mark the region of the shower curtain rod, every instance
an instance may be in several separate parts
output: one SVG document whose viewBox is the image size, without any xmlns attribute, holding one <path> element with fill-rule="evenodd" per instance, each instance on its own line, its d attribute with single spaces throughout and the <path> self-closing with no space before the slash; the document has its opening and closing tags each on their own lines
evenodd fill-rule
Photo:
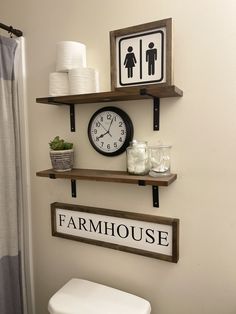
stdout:
<svg viewBox="0 0 236 314">
<path fill-rule="evenodd" d="M 19 37 L 23 36 L 23 32 L 17 29 L 15 29 L 11 26 L 8 26 L 4 24 L 0 23 L 0 28 L 1 28 L 7 31 L 11 34 L 13 34 L 17 36 L 18 37 Z"/>
</svg>

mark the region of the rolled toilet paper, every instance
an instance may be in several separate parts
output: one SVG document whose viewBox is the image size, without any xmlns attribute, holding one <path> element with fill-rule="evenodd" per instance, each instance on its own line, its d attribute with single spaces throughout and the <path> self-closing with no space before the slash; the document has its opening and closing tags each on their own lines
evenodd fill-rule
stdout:
<svg viewBox="0 0 236 314">
<path fill-rule="evenodd" d="M 98 71 L 92 68 L 76 68 L 78 69 L 73 69 L 69 71 L 69 90 L 70 94 L 79 94 L 92 93 L 99 92 L 99 78 Z"/>
<path fill-rule="evenodd" d="M 49 95 L 52 96 L 57 96 L 68 95 L 69 93 L 69 84 L 68 73 L 52 72 L 54 73 L 50 73 L 49 78 Z"/>
<path fill-rule="evenodd" d="M 69 41 L 62 41 L 57 43 L 57 49 L 56 47 L 57 52 L 56 57 L 56 71 L 63 72 L 67 72 L 72 69 L 75 68 L 82 67 L 86 67 L 86 46 L 83 44 L 79 42 Z"/>
</svg>

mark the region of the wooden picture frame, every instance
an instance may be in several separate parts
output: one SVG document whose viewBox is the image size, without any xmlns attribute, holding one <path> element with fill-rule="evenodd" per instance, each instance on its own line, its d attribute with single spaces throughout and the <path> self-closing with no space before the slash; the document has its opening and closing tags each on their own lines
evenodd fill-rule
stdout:
<svg viewBox="0 0 236 314">
<path fill-rule="evenodd" d="M 172 18 L 165 19 L 113 31 L 110 32 L 110 53 L 111 75 L 111 90 L 122 88 L 135 86 L 140 87 L 149 84 L 157 84 L 165 86 L 172 84 Z"/>
<path fill-rule="evenodd" d="M 58 237 L 74 240 L 86 243 L 122 251 L 137 254 L 170 262 L 177 263 L 179 258 L 179 220 L 175 218 L 169 218 L 129 212 L 84 206 L 67 204 L 55 202 L 51 204 L 51 217 L 52 235 Z"/>
</svg>

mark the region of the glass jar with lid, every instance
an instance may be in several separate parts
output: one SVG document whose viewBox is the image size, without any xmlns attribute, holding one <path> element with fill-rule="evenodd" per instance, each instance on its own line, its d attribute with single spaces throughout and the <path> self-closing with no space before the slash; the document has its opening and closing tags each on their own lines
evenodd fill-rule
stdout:
<svg viewBox="0 0 236 314">
<path fill-rule="evenodd" d="M 147 175 L 150 169 L 149 164 L 149 152 L 148 145 L 146 141 L 142 141 L 132 140 L 134 141 L 130 142 L 130 146 L 126 149 L 127 159 L 127 169 L 128 173 L 138 175 Z"/>
<path fill-rule="evenodd" d="M 170 153 L 172 145 L 156 145 L 158 146 L 153 146 L 149 148 L 150 160 L 150 170 L 149 174 L 154 177 L 166 175 L 170 175 L 171 159 Z"/>
</svg>

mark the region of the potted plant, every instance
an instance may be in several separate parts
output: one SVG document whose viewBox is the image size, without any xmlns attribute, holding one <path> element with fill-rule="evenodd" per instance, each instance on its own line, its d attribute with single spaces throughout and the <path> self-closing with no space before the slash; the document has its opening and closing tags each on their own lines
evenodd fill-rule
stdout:
<svg viewBox="0 0 236 314">
<path fill-rule="evenodd" d="M 50 150 L 50 159 L 51 157 L 52 166 L 55 171 L 61 171 L 59 172 L 65 171 L 69 171 L 73 168 L 74 156 L 73 143 L 66 142 L 64 139 L 59 139 L 61 138 L 57 135 L 54 139 L 49 142 Z"/>
</svg>

